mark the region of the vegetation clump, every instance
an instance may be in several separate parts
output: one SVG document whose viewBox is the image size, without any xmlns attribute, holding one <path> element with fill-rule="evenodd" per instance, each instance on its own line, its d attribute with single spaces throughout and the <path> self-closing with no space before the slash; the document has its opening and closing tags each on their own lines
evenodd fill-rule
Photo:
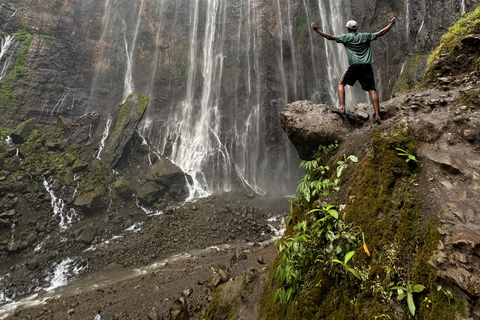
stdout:
<svg viewBox="0 0 480 320">
<path fill-rule="evenodd" d="M 288 223 L 285 240 L 279 244 L 279 253 L 270 270 L 270 283 L 266 286 L 262 299 L 261 319 L 407 319 L 413 315 L 418 319 L 451 319 L 462 310 L 462 303 L 438 290 L 436 271 L 427 262 L 441 237 L 436 228 L 436 220 L 421 215 L 421 202 L 414 182 L 421 167 L 415 155 L 416 147 L 411 130 L 402 123 L 383 132 L 373 131 L 371 140 L 372 150 L 357 164 L 349 163 L 353 168 L 351 183 L 347 185 L 337 184 L 348 191 L 339 205 L 327 203 L 338 198 L 333 196 L 338 190 L 331 187 L 327 193 L 318 192 L 314 195 L 315 188 L 305 188 L 305 182 L 310 180 L 323 181 L 333 160 L 320 162 L 317 155 L 318 166 L 306 166 L 306 176 L 301 180 L 296 198 L 292 202 L 292 217 Z M 333 173 L 329 180 L 333 186 L 337 177 Z M 310 202 L 305 194 L 310 191 Z"/>
<path fill-rule="evenodd" d="M 477 47 L 469 48 L 461 41 L 470 35 L 475 35 L 477 38 L 480 33 L 480 5 L 474 12 L 467 14 L 448 30 L 446 34 L 442 36 L 440 46 L 429 56 L 427 64 L 427 69 L 423 83 L 427 85 L 434 83 L 436 78 L 443 77 L 466 72 L 478 71 L 478 59 L 480 59 L 480 52 Z"/>
</svg>

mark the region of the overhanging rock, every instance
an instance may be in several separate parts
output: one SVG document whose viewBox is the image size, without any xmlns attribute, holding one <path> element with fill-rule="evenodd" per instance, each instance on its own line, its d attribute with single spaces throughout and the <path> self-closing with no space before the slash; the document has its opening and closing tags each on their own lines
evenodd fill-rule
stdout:
<svg viewBox="0 0 480 320">
<path fill-rule="evenodd" d="M 328 146 L 337 140 L 340 142 L 346 139 L 347 135 L 355 128 L 347 121 L 343 121 L 342 116 L 331 112 L 332 107 L 324 104 L 316 104 L 311 101 L 305 100 L 290 103 L 286 106 L 281 114 L 282 122 L 282 127 L 295 147 L 301 159 L 309 161 L 320 145 Z"/>
</svg>

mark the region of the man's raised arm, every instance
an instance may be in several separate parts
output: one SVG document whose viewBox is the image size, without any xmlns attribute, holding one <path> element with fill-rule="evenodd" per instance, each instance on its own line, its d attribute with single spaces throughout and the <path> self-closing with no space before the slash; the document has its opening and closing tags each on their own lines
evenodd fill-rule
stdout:
<svg viewBox="0 0 480 320">
<path fill-rule="evenodd" d="M 335 40 L 335 37 L 329 34 L 322 32 L 324 31 L 319 30 L 318 25 L 314 22 L 311 23 L 311 28 L 319 34 L 328 40 Z"/>
<path fill-rule="evenodd" d="M 396 17 L 393 17 L 390 21 L 389 19 L 389 24 L 384 28 L 375 34 L 377 34 L 377 37 L 380 37 L 386 34 L 393 26 L 396 22 Z"/>
</svg>

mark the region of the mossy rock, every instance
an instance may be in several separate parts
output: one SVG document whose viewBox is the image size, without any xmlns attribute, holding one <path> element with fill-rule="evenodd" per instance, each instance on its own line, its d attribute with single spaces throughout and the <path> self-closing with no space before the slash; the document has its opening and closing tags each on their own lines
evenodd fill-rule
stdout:
<svg viewBox="0 0 480 320">
<path fill-rule="evenodd" d="M 89 164 L 85 161 L 78 159 L 76 159 L 72 167 L 72 172 L 74 173 L 78 173 L 86 170 L 87 169 Z"/>
<path fill-rule="evenodd" d="M 37 129 L 37 124 L 36 119 L 32 118 L 24 122 L 17 126 L 17 127 L 10 135 L 11 138 L 14 144 L 22 144 L 26 142 L 30 136 L 31 132 Z"/>
<path fill-rule="evenodd" d="M 126 200 L 130 200 L 131 199 L 134 192 L 133 191 L 128 182 L 124 179 L 118 179 L 113 184 L 115 192 L 122 198 Z"/>
<path fill-rule="evenodd" d="M 97 187 L 94 191 L 85 193 L 78 195 L 73 204 L 81 209 L 85 212 L 89 212 L 100 209 L 103 205 L 102 198 L 105 194 L 105 189 L 102 187 Z"/>
<path fill-rule="evenodd" d="M 147 182 L 143 184 L 135 189 L 135 192 L 141 203 L 148 205 L 152 205 L 157 202 L 164 193 L 166 188 L 166 187 L 163 186 L 155 182 L 151 181 L 147 181 Z"/>
<path fill-rule="evenodd" d="M 476 71 L 478 71 L 478 59 L 480 59 L 480 51 L 476 45 L 477 41 L 465 41 L 468 37 L 478 38 L 480 34 L 480 6 L 473 12 L 466 15 L 453 26 L 449 30 L 442 38 L 440 46 L 430 55 L 427 64 L 427 69 L 423 83 L 425 85 L 429 85 L 437 83 L 437 78 Z"/>
</svg>

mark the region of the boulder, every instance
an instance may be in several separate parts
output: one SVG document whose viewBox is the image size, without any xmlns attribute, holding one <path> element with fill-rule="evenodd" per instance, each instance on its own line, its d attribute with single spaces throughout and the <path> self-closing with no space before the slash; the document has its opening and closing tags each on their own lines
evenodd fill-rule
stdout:
<svg viewBox="0 0 480 320">
<path fill-rule="evenodd" d="M 149 167 L 145 176 L 147 180 L 156 182 L 164 186 L 179 185 L 185 185 L 186 181 L 184 172 L 177 166 L 168 160 L 166 159 L 162 159 Z"/>
<path fill-rule="evenodd" d="M 339 115 L 331 112 L 331 107 L 324 104 L 316 104 L 310 101 L 304 100 L 294 102 L 287 105 L 284 109 L 281 115 L 282 127 L 285 132 L 295 147 L 301 159 L 309 161 L 320 145 L 328 146 L 332 144 L 336 141 L 344 141 L 353 127 Z"/>
<path fill-rule="evenodd" d="M 14 144 L 22 144 L 27 141 L 32 131 L 36 129 L 37 128 L 37 124 L 36 119 L 32 118 L 20 124 L 10 135 L 11 138 Z"/>
<path fill-rule="evenodd" d="M 126 200 L 132 199 L 131 198 L 134 192 L 129 184 L 125 179 L 122 178 L 117 180 L 113 184 L 115 192 L 121 197 Z"/>
<path fill-rule="evenodd" d="M 109 164 L 113 167 L 119 160 L 127 143 L 131 140 L 139 122 L 142 118 L 148 104 L 149 100 L 142 92 L 135 92 L 128 96 L 125 102 L 117 112 L 111 124 L 107 138 L 105 142 L 104 148 L 100 156 L 103 161 Z"/>
<path fill-rule="evenodd" d="M 74 204 L 76 206 L 80 208 L 85 212 L 92 211 L 96 209 L 98 209 L 102 206 L 102 202 L 101 198 L 105 195 L 105 189 L 101 187 L 97 187 L 94 191 L 82 194 L 81 194 L 75 199 Z"/>
<path fill-rule="evenodd" d="M 95 238 L 98 234 L 97 230 L 94 228 L 93 224 L 90 224 L 90 225 L 82 227 L 76 230 L 75 231 L 75 240 L 78 242 L 88 245 L 92 244 Z"/>
<path fill-rule="evenodd" d="M 187 320 L 189 319 L 188 310 L 188 299 L 183 294 L 180 298 L 175 300 L 170 308 L 169 313 L 169 319 L 172 320 Z"/>
<path fill-rule="evenodd" d="M 141 201 L 143 203 L 148 205 L 152 205 L 153 204 L 165 193 L 166 187 L 163 186 L 153 181 L 147 181 L 147 182 L 141 185 L 135 189 L 135 192 L 137 196 Z"/>
</svg>

